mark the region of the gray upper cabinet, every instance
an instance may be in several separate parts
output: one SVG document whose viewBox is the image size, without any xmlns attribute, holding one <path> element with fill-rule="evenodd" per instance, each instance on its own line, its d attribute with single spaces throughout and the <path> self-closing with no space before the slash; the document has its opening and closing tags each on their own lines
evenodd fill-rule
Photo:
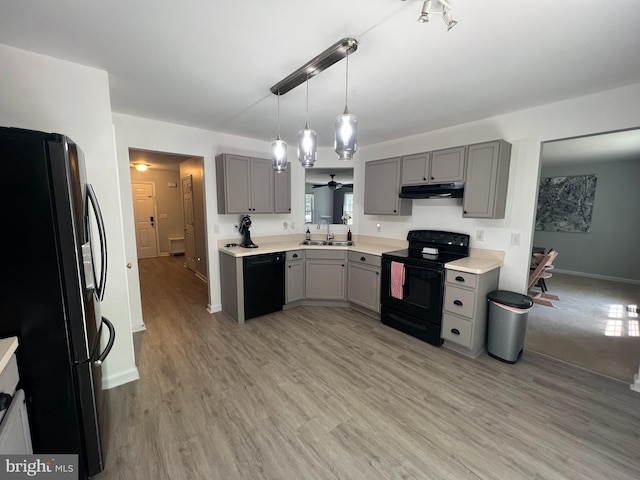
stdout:
<svg viewBox="0 0 640 480">
<path fill-rule="evenodd" d="M 402 159 L 402 185 L 420 185 L 428 183 L 431 154 L 432 153 L 428 152 L 404 157 Z"/>
<path fill-rule="evenodd" d="M 502 140 L 498 140 L 468 146 L 467 168 L 463 206 L 463 217 L 474 218 L 492 218 L 499 219 L 504 218 L 505 214 L 507 188 L 511 150 L 511 144 Z"/>
<path fill-rule="evenodd" d="M 274 207 L 274 213 L 291 213 L 291 168 L 290 164 L 284 172 L 274 173 L 275 180 Z"/>
<path fill-rule="evenodd" d="M 452 148 L 431 152 L 431 157 L 429 179 L 430 183 L 452 183 L 465 181 L 465 166 L 466 146 Z"/>
<path fill-rule="evenodd" d="M 465 162 L 466 146 L 458 147 L 406 156 L 402 158 L 402 185 L 417 185 L 462 182 L 465 180 Z"/>
<path fill-rule="evenodd" d="M 364 214 L 383 215 L 411 215 L 412 203 L 410 199 L 399 199 L 402 166 L 400 157 L 388 159 L 365 162 L 365 177 L 364 210 Z"/>
<path fill-rule="evenodd" d="M 267 213 L 274 213 L 274 172 L 270 160 L 254 158 L 229 154 L 216 155 L 218 214 Z"/>
</svg>

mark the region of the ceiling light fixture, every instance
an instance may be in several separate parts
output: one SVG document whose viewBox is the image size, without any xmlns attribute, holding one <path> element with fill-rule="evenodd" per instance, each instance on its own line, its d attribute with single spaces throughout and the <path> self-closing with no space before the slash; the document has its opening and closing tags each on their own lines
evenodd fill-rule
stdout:
<svg viewBox="0 0 640 480">
<path fill-rule="evenodd" d="M 345 37 L 340 40 L 289 75 L 282 80 L 271 87 L 270 90 L 273 94 L 283 95 L 328 68 L 348 55 L 356 51 L 358 47 L 358 43 L 356 39 L 349 37 Z"/>
<path fill-rule="evenodd" d="M 278 173 L 280 173 L 286 170 L 288 165 L 287 158 L 287 143 L 281 139 L 280 134 L 280 115 L 279 100 L 280 96 L 278 93 L 277 100 L 278 122 L 278 135 L 277 139 L 272 142 L 271 147 L 271 157 L 273 169 Z"/>
<path fill-rule="evenodd" d="M 420 15 L 417 20 L 420 23 L 429 23 L 429 14 L 434 13 L 442 14 L 443 21 L 447 26 L 447 30 L 451 30 L 458 22 L 453 17 L 451 5 L 448 0 L 425 0 L 423 3 Z M 434 7 L 432 10 L 432 3 Z"/>
<path fill-rule="evenodd" d="M 349 56 L 347 54 L 346 59 L 346 75 L 345 98 L 345 106 L 344 113 L 338 116 L 335 121 L 335 133 L 334 148 L 340 160 L 352 160 L 357 147 L 357 117 L 348 111 L 348 60 Z"/>
<path fill-rule="evenodd" d="M 313 167 L 317 157 L 317 135 L 315 131 L 309 128 L 308 122 L 309 100 L 309 82 L 307 77 L 306 86 L 306 116 L 305 127 L 298 132 L 298 159 L 304 168 L 309 168 Z"/>
<path fill-rule="evenodd" d="M 447 26 L 447 31 L 451 30 L 458 22 L 453 19 L 453 15 L 452 15 L 450 6 L 443 0 L 440 0 L 443 5 L 443 17 L 442 17 L 444 22 Z"/>
<path fill-rule="evenodd" d="M 147 171 L 150 166 L 149 164 L 141 163 L 134 163 L 133 165 L 135 169 L 141 172 L 143 172 Z"/>
<path fill-rule="evenodd" d="M 423 23 L 427 23 L 429 20 L 429 15 L 431 7 L 431 0 L 426 0 L 423 4 L 422 10 L 420 15 L 418 19 L 418 22 Z"/>
</svg>

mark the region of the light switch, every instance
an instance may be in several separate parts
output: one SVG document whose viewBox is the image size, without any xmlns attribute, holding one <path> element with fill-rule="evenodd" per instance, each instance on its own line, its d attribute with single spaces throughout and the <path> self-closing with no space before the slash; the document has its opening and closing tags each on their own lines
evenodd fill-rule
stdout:
<svg viewBox="0 0 640 480">
<path fill-rule="evenodd" d="M 159 216 L 160 219 L 164 219 L 168 218 L 168 215 L 165 213 L 160 213 Z"/>
<path fill-rule="evenodd" d="M 520 234 L 518 233 L 512 233 L 511 236 L 511 244 L 514 245 L 520 245 Z"/>
</svg>

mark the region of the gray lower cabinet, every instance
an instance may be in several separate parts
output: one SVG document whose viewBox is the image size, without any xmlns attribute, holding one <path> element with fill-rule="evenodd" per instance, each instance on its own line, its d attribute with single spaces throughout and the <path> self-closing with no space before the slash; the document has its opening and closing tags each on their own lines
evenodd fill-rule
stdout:
<svg viewBox="0 0 640 480">
<path fill-rule="evenodd" d="M 511 151 L 511 144 L 503 140 L 493 141 L 468 146 L 467 167 L 463 206 L 463 217 L 474 218 L 485 218 L 500 219 L 505 217 L 507 189 Z"/>
<path fill-rule="evenodd" d="M 285 279 L 286 283 L 285 296 L 285 302 L 287 305 L 305 299 L 305 273 L 304 250 L 286 251 L 286 262 Z"/>
<path fill-rule="evenodd" d="M 377 255 L 371 255 L 350 251 L 348 255 L 348 295 L 347 299 L 352 303 L 377 313 L 380 313 L 380 287 L 381 257 Z"/>
<path fill-rule="evenodd" d="M 402 170 L 401 157 L 365 162 L 365 169 L 364 214 L 383 215 L 411 215 L 412 203 L 411 199 L 403 199 L 399 198 Z"/>
<path fill-rule="evenodd" d="M 315 300 L 346 300 L 346 251 L 328 250 L 306 250 L 305 257 L 305 295 L 306 299 Z"/>
<path fill-rule="evenodd" d="M 274 172 L 270 160 L 230 154 L 216 155 L 216 170 L 218 213 L 223 214 L 264 213 L 274 213 Z"/>
<path fill-rule="evenodd" d="M 444 340 L 444 346 L 475 358 L 484 350 L 486 341 L 488 303 L 487 305 L 487 294 L 498 288 L 499 274 L 499 269 L 495 269 L 483 274 L 474 274 L 447 269 L 446 277 L 441 335 Z"/>
</svg>

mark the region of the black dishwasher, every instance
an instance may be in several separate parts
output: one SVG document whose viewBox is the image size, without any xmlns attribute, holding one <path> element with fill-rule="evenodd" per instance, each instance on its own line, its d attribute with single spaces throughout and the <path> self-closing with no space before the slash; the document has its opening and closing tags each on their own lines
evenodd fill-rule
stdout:
<svg viewBox="0 0 640 480">
<path fill-rule="evenodd" d="M 281 310 L 284 304 L 285 274 L 285 254 L 281 252 L 248 256 L 243 258 L 243 270 L 244 300 L 245 320 Z"/>
</svg>

